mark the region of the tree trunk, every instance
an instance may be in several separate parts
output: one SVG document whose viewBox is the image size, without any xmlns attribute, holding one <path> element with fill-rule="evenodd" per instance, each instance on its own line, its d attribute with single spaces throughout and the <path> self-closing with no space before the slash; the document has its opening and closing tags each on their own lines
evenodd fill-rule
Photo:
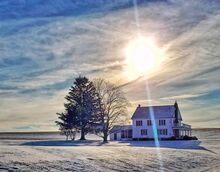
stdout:
<svg viewBox="0 0 220 172">
<path fill-rule="evenodd" d="M 102 133 L 104 134 L 103 139 L 103 143 L 107 143 L 108 142 L 107 137 L 108 139 L 108 135 L 107 132 Z"/>
<path fill-rule="evenodd" d="M 80 140 L 86 140 L 85 137 L 85 128 L 83 126 L 81 129 L 81 136 Z"/>
</svg>

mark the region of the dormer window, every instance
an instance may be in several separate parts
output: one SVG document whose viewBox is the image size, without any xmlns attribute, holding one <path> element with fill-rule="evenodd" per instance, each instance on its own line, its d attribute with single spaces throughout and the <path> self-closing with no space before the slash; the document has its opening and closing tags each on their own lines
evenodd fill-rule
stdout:
<svg viewBox="0 0 220 172">
<path fill-rule="evenodd" d="M 136 120 L 136 126 L 142 126 L 142 120 L 138 120 L 137 122 Z"/>
</svg>

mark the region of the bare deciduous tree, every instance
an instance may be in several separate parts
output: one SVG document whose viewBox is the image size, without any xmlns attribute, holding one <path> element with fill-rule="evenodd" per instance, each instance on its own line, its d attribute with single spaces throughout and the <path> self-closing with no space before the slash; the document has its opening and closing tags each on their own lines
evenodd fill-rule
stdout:
<svg viewBox="0 0 220 172">
<path fill-rule="evenodd" d="M 107 142 L 108 135 L 109 135 L 111 130 L 115 124 L 119 124 L 122 118 L 126 115 L 127 111 L 127 106 L 129 105 L 128 101 L 125 96 L 123 90 L 122 92 L 121 88 L 103 79 L 95 79 L 93 82 L 99 97 L 99 110 L 98 117 L 99 125 L 96 129 L 96 134 L 101 137 L 103 138 L 103 142 Z"/>
</svg>

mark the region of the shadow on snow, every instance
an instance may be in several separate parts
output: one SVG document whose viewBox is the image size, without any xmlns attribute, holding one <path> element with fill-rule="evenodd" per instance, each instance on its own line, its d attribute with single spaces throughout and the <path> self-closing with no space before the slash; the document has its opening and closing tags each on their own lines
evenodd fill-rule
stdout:
<svg viewBox="0 0 220 172">
<path fill-rule="evenodd" d="M 52 140 L 48 141 L 34 141 L 26 142 L 20 145 L 29 146 L 65 146 L 91 146 L 101 146 L 120 147 L 141 147 L 152 148 L 156 148 L 154 141 L 118 141 L 120 142 L 115 141 L 104 144 L 102 141 L 98 140 L 79 140 L 71 141 L 55 140 Z M 204 147 L 200 146 L 201 142 L 202 141 L 196 140 L 189 140 L 185 141 L 181 140 L 183 141 L 160 141 L 160 148 L 180 149 L 203 150 L 208 151 L 212 153 L 216 153 L 212 151 L 207 149 Z"/>
<path fill-rule="evenodd" d="M 160 148 L 180 149 L 203 150 L 208 151 L 212 153 L 216 153 L 202 146 L 200 146 L 202 142 L 198 140 L 178 140 L 176 141 L 159 141 L 160 145 Z M 130 142 L 124 141 L 126 142 L 122 141 L 119 143 L 128 143 L 128 146 L 137 147 L 141 147 L 156 148 L 155 143 L 154 141 L 128 141 Z"/>
<path fill-rule="evenodd" d="M 20 145 L 33 146 L 99 146 L 103 145 L 103 142 L 98 140 L 73 140 L 75 141 L 67 140 L 69 141 L 61 140 L 49 140 L 45 141 L 34 141 L 26 142 Z"/>
</svg>

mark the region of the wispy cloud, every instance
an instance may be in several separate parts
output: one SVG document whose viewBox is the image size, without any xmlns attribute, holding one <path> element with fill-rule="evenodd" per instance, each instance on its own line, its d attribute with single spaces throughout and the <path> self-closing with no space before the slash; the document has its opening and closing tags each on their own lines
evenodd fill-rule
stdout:
<svg viewBox="0 0 220 172">
<path fill-rule="evenodd" d="M 194 94 L 183 94 L 185 95 L 180 95 L 169 97 L 164 97 L 160 99 L 169 100 L 176 100 L 183 99 L 196 98 L 204 95 L 206 94 L 196 94 L 198 95 Z"/>
<path fill-rule="evenodd" d="M 137 33 L 132 0 L 115 1 L 109 0 L 104 3 L 100 1 L 91 2 L 87 0 L 77 1 L 70 1 L 48 0 L 41 4 L 42 0 L 13 2 L 5 0 L 0 3 L 0 101 L 0 114 L 1 128 L 12 129 L 14 125 L 18 129 L 27 125 L 34 126 L 33 121 L 37 121 L 37 125 L 41 130 L 40 124 L 56 119 L 56 112 L 62 110 L 63 98 L 74 78 L 80 74 L 92 77 L 104 77 L 114 82 L 116 81 L 122 85 L 134 108 L 137 103 L 146 104 L 146 77 L 129 82 L 124 76 L 124 56 L 123 51 L 128 41 L 134 38 Z M 160 70 L 152 74 L 148 80 L 152 96 L 151 102 L 158 104 L 169 102 L 174 99 L 178 99 L 186 120 L 196 126 L 209 126 L 208 122 L 198 122 L 201 117 L 208 120 L 217 119 L 218 109 L 215 105 L 219 103 L 219 87 L 220 81 L 219 77 L 220 55 L 220 2 L 216 0 L 200 0 L 196 1 L 172 0 L 144 1 L 140 0 L 138 8 L 141 34 L 155 37 L 160 47 L 166 47 L 166 59 Z M 11 117 L 14 124 L 9 126 L 10 120 L 6 122 Z M 203 106 L 209 106 L 205 110 L 205 115 Z M 215 125 L 220 123 L 209 121 Z M 14 121 L 15 116 L 18 121 Z"/>
</svg>

